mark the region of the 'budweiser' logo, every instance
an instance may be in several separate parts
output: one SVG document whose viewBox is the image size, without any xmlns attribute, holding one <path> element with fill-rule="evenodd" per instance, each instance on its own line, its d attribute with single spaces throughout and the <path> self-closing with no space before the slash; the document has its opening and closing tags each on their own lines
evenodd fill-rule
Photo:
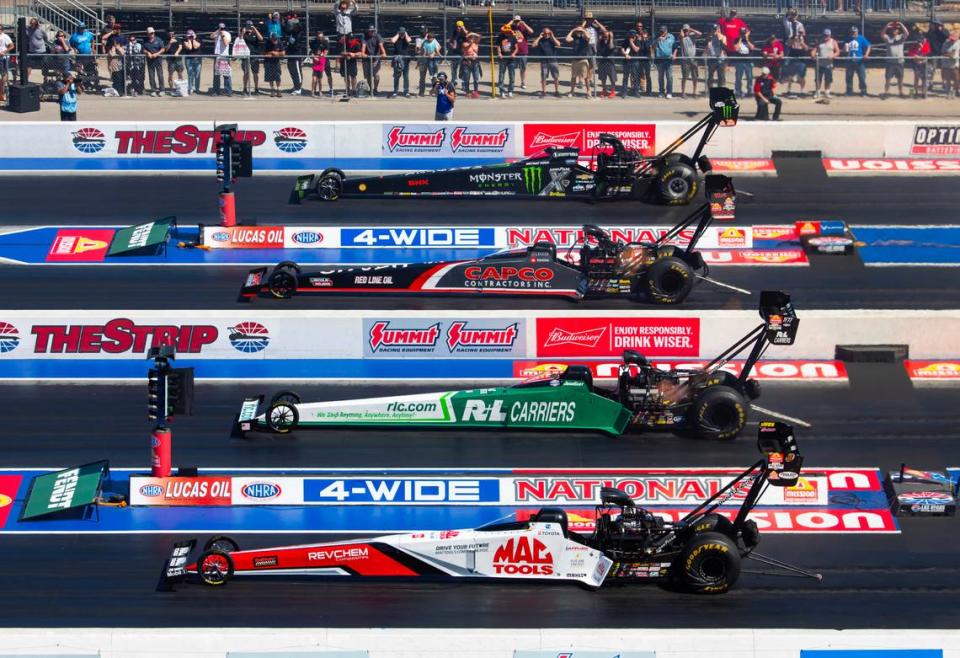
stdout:
<svg viewBox="0 0 960 658">
<path fill-rule="evenodd" d="M 432 132 L 421 133 L 413 132 L 405 132 L 403 126 L 393 126 L 388 134 L 388 147 L 391 152 L 400 147 L 417 147 L 440 148 L 444 141 L 446 130 L 442 128 Z"/>
<path fill-rule="evenodd" d="M 544 148 L 549 146 L 564 147 L 571 147 L 575 146 L 580 136 L 580 131 L 575 131 L 569 133 L 558 135 L 554 135 L 541 132 L 537 133 L 530 142 L 529 147 L 537 147 Z"/>
<path fill-rule="evenodd" d="M 568 331 L 558 328 L 553 328 L 548 335 L 543 347 L 566 345 L 574 345 L 591 348 L 596 347 L 606 331 L 606 327 L 599 327 L 575 332 Z"/>
<path fill-rule="evenodd" d="M 462 148 L 488 148 L 501 149 L 506 143 L 509 136 L 509 130 L 505 128 L 495 133 L 470 133 L 466 127 L 456 127 L 451 134 L 451 148 L 455 152 Z"/>
</svg>

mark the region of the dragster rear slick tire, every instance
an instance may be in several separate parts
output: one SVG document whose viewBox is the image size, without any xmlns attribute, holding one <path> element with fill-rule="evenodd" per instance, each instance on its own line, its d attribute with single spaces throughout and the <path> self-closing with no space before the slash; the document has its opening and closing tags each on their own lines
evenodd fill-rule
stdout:
<svg viewBox="0 0 960 658">
<path fill-rule="evenodd" d="M 693 165 L 680 159 L 672 161 L 668 160 L 657 177 L 657 191 L 660 201 L 667 205 L 687 205 L 696 197 L 699 190 L 701 180 Z"/>
<path fill-rule="evenodd" d="M 736 390 L 728 386 L 714 385 L 703 390 L 697 395 L 693 405 L 691 423 L 697 434 L 703 438 L 727 440 L 736 438 L 746 425 L 748 404 L 741 394 Z"/>
<path fill-rule="evenodd" d="M 721 594 L 727 592 L 738 580 L 741 568 L 741 559 L 738 547 L 732 539 L 719 532 L 696 533 L 683 550 L 673 569 L 673 575 L 677 584 L 687 591 L 699 594 Z"/>
<path fill-rule="evenodd" d="M 234 574 L 234 564 L 230 555 L 219 550 L 214 549 L 203 552 L 197 562 L 197 573 L 200 579 L 204 584 L 212 586 L 220 586 L 224 585 L 231 579 Z"/>
<path fill-rule="evenodd" d="M 695 273 L 688 263 L 675 256 L 665 256 L 658 259 L 650 266 L 643 280 L 642 287 L 643 291 L 650 302 L 660 304 L 677 304 L 682 302 L 692 290 L 695 282 Z"/>
<path fill-rule="evenodd" d="M 296 392 L 287 390 L 282 390 L 273 395 L 270 402 L 271 406 L 278 402 L 287 402 L 296 405 L 301 403 L 302 401 L 301 397 Z"/>
<path fill-rule="evenodd" d="M 228 536 L 213 536 L 204 545 L 203 552 L 216 551 L 227 553 L 234 552 L 239 550 L 239 546 L 237 542 Z"/>
</svg>

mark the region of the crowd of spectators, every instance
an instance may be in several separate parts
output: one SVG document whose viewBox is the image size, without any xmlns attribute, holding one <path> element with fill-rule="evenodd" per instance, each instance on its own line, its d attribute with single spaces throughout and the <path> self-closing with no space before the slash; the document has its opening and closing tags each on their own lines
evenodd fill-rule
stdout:
<svg viewBox="0 0 960 658">
<path fill-rule="evenodd" d="M 819 34 L 808 34 L 796 9 L 786 8 L 780 25 L 758 36 L 733 8 L 713 24 L 672 26 L 661 22 L 651 31 L 639 20 L 618 35 L 589 11 L 569 30 L 556 32 L 547 24 L 534 26 L 517 14 L 490 35 L 471 29 L 464 20 L 456 20 L 444 39 L 425 25 L 412 32 L 401 26 L 391 34 L 381 34 L 374 22 L 358 30 L 361 14 L 355 0 L 338 0 L 332 11 L 332 35 L 320 29 L 310 36 L 297 14 L 274 12 L 261 21 L 246 20 L 235 35 L 222 23 L 210 33 L 163 31 L 126 32 L 111 16 L 99 36 L 80 23 L 71 34 L 46 32 L 34 18 L 27 29 L 29 64 L 61 78 L 71 71 L 78 85 L 87 91 L 107 77 L 113 95 L 271 95 L 334 94 L 335 83 L 346 96 L 423 96 L 435 87 L 439 71 L 449 71 L 449 81 L 463 96 L 480 97 L 481 81 L 495 82 L 498 95 L 506 99 L 518 94 L 605 98 L 697 96 L 712 86 L 731 86 L 739 98 L 755 98 L 758 118 L 769 116 L 768 105 L 774 105 L 773 118 L 778 118 L 783 98 L 807 97 L 825 104 L 834 95 L 834 70 L 842 69 L 845 94 L 868 95 L 867 65 L 875 59 L 884 72 L 883 99 L 892 93 L 905 97 L 905 73 L 913 73 L 907 87 L 913 96 L 926 96 L 936 82 L 948 97 L 955 98 L 960 81 L 960 44 L 957 33 L 934 21 L 925 32 L 893 20 L 869 38 L 855 26 L 818 30 Z M 14 47 L 11 37 L 0 30 L 0 98 Z M 201 84 L 204 67 L 210 67 L 211 87 Z M 304 69 L 312 80 L 305 91 Z M 486 81 L 484 67 L 493 66 Z"/>
</svg>

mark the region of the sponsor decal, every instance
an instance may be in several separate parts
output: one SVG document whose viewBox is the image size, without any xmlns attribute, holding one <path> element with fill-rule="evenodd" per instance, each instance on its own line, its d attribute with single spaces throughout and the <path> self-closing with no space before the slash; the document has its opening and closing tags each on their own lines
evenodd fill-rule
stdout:
<svg viewBox="0 0 960 658">
<path fill-rule="evenodd" d="M 501 241 L 498 246 L 509 248 L 527 247 L 539 242 L 552 242 L 560 248 L 574 246 L 585 242 L 582 227 L 568 226 L 530 225 L 532 226 L 509 226 L 500 230 Z M 606 225 L 602 229 L 608 232 L 612 241 L 621 244 L 632 242 L 658 242 L 668 231 L 670 227 Z M 753 247 L 753 235 L 749 227 L 730 227 L 707 231 L 698 243 L 698 249 L 714 249 L 728 246 L 721 243 L 719 237 L 727 231 L 732 231 L 731 236 L 736 236 L 740 247 Z M 684 229 L 667 244 L 683 247 L 687 246 L 694 233 L 694 228 Z"/>
<path fill-rule="evenodd" d="M 388 320 L 364 319 L 365 338 L 364 351 L 365 356 L 382 356 L 393 357 L 398 354 L 435 355 L 449 357 L 515 357 L 523 355 L 526 351 L 525 321 L 490 318 L 470 320 L 442 318 L 424 318 L 426 319 Z"/>
<path fill-rule="evenodd" d="M 255 249 L 266 248 L 280 248 L 284 246 L 285 231 L 302 232 L 306 229 L 275 226 L 271 227 L 241 226 L 233 227 L 204 227 L 203 234 L 203 241 L 205 246 L 213 248 L 230 248 L 234 249 L 243 248 Z M 289 246 L 301 246 L 295 244 Z"/>
<path fill-rule="evenodd" d="M 746 158 L 740 159 L 710 158 L 710 162 L 713 168 L 713 173 L 739 173 L 762 172 L 776 172 L 776 168 L 772 159 L 752 159 Z"/>
<path fill-rule="evenodd" d="M 340 230 L 340 242 L 343 247 L 386 247 L 390 248 L 405 247 L 496 247 L 495 229 L 491 228 L 427 227 L 423 228 L 415 227 L 379 227 L 375 228 L 344 228 Z"/>
<path fill-rule="evenodd" d="M 106 146 L 106 136 L 102 131 L 96 128 L 82 128 L 75 132 L 71 133 L 73 146 L 80 152 L 86 154 L 91 154 L 100 152 Z"/>
<path fill-rule="evenodd" d="M 728 247 L 741 248 L 748 247 L 747 230 L 733 227 L 716 229 L 718 236 L 718 243 L 720 247 Z"/>
<path fill-rule="evenodd" d="M 385 141 L 385 149 L 391 153 L 398 152 L 409 152 L 420 153 L 441 150 L 446 136 L 446 129 L 442 128 L 434 130 L 418 131 L 412 129 L 408 130 L 403 126 L 394 125 L 387 129 L 387 137 Z"/>
<path fill-rule="evenodd" d="M 466 287 L 474 286 L 486 288 L 551 288 L 551 282 L 556 273 L 550 267 L 541 267 L 537 268 L 528 266 L 517 267 L 513 266 L 502 266 L 476 265 L 465 268 L 464 273 L 466 279 L 465 283 Z"/>
<path fill-rule="evenodd" d="M 960 125 L 942 126 L 919 125 L 915 127 L 910 151 L 910 155 L 960 155 Z"/>
<path fill-rule="evenodd" d="M 251 499 L 260 501 L 278 498 L 282 493 L 282 487 L 274 482 L 262 481 L 248 483 L 242 486 L 240 490 L 241 496 L 246 499 Z"/>
<path fill-rule="evenodd" d="M 367 332 L 367 344 L 372 352 L 378 352 L 382 348 L 386 351 L 395 348 L 391 351 L 417 351 L 423 348 L 432 349 L 437 343 L 440 333 L 440 322 L 435 323 L 425 328 L 399 328 L 391 327 L 390 321 L 375 321 Z"/>
<path fill-rule="evenodd" d="M 950 173 L 955 174 L 960 173 L 960 159 L 924 159 L 877 158 L 873 159 L 823 159 L 824 169 L 829 173 L 890 173 L 894 174 L 905 173 Z"/>
<path fill-rule="evenodd" d="M 848 375 L 843 363 L 839 361 L 815 361 L 793 360 L 787 361 L 766 360 L 756 363 L 749 377 L 763 381 L 847 381 Z M 523 379 L 561 373 L 570 365 L 580 365 L 589 367 L 595 379 L 616 379 L 622 361 L 568 361 L 557 362 L 525 361 L 514 361 L 514 377 Z M 702 368 L 709 362 L 654 359 L 651 364 L 655 367 L 664 370 L 689 370 Z M 742 370 L 744 361 L 730 361 L 720 369 L 738 376 Z"/>
<path fill-rule="evenodd" d="M 22 475 L 0 475 L 0 528 L 4 527 L 12 508 L 13 503 L 16 499 L 22 478 Z"/>
<path fill-rule="evenodd" d="M 795 225 L 770 225 L 766 226 L 752 226 L 752 236 L 754 240 L 769 240 L 792 241 L 799 239 Z"/>
<path fill-rule="evenodd" d="M 640 351 L 649 356 L 695 356 L 699 354 L 700 318 L 587 318 L 536 318 L 537 355 L 543 357 L 568 356 L 579 356 L 598 357 L 619 355 L 627 349 Z"/>
<path fill-rule="evenodd" d="M 461 504 L 496 503 L 500 496 L 499 481 L 494 478 L 453 479 L 449 478 L 399 478 L 373 479 L 351 478 L 335 479 L 305 478 L 304 483 L 304 501 L 308 503 L 353 504 Z"/>
<path fill-rule="evenodd" d="M 213 506 L 218 505 L 227 506 L 231 504 L 232 477 L 212 476 L 180 477 L 175 476 L 165 478 L 143 477 L 131 477 L 131 505 Z"/>
<path fill-rule="evenodd" d="M 229 333 L 228 337 L 231 344 L 237 351 L 244 353 L 255 353 L 263 351 L 268 345 L 270 340 L 269 333 L 266 327 L 258 322 L 246 321 L 239 323 L 233 327 L 228 328 Z"/>
<path fill-rule="evenodd" d="M 534 179 L 527 176 L 527 167 L 523 167 L 523 171 L 485 171 L 474 174 L 469 174 L 468 178 L 469 182 L 475 185 L 479 189 L 511 188 L 516 186 L 514 184 L 522 180 L 526 183 Z"/>
<path fill-rule="evenodd" d="M 277 567 L 279 563 L 278 556 L 274 555 L 268 556 L 261 556 L 253 558 L 253 568 L 264 568 Z"/>
<path fill-rule="evenodd" d="M 898 502 L 902 504 L 915 504 L 913 503 L 928 504 L 936 503 L 943 504 L 950 504 L 954 503 L 954 499 L 952 495 L 946 492 L 936 491 L 920 491 L 916 492 L 902 493 L 897 495 Z"/>
<path fill-rule="evenodd" d="M 309 280 L 311 286 L 320 288 L 325 287 L 333 287 L 333 280 L 328 277 L 310 277 Z"/>
<path fill-rule="evenodd" d="M 916 381 L 960 381 L 960 360 L 950 361 L 918 360 L 906 360 L 904 364 L 910 379 Z"/>
<path fill-rule="evenodd" d="M 655 154 L 656 147 L 655 140 L 656 128 L 655 124 L 622 123 L 525 123 L 523 130 L 524 155 L 535 155 L 541 153 L 548 147 L 567 148 L 579 148 L 581 156 L 591 156 L 597 154 L 600 134 L 611 133 L 621 140 L 626 148 L 639 151 L 641 155 L 650 156 Z"/>
<path fill-rule="evenodd" d="M 47 505 L 47 510 L 60 510 L 70 508 L 73 504 L 73 500 L 79 480 L 80 469 L 70 469 L 61 472 L 56 475 Z"/>
<path fill-rule="evenodd" d="M 115 229 L 59 229 L 51 245 L 46 258 L 46 262 L 100 262 L 104 260 L 115 233 Z"/>
<path fill-rule="evenodd" d="M 260 271 L 248 273 L 244 286 L 244 288 L 250 288 L 257 287 L 261 286 L 263 281 L 264 273 Z"/>
<path fill-rule="evenodd" d="M 167 344 L 174 345 L 178 353 L 199 353 L 204 346 L 214 343 L 219 335 L 218 329 L 211 325 L 140 325 L 127 318 L 117 318 L 100 325 L 34 325 L 30 332 L 35 336 L 34 353 L 39 354 L 71 353 L 98 354 L 144 353 L 148 348 Z"/>
<path fill-rule="evenodd" d="M 505 156 L 513 156 L 515 152 L 514 144 L 515 140 L 513 124 L 488 124 L 481 126 L 456 125 L 451 128 L 437 128 L 435 124 L 388 124 L 382 124 L 382 153 L 394 155 L 413 155 L 424 154 L 460 157 L 478 154 Z"/>
<path fill-rule="evenodd" d="M 773 250 L 756 250 L 752 249 L 734 250 L 698 250 L 704 258 L 705 262 L 711 265 L 730 265 L 785 266 L 804 266 L 810 263 L 803 249 L 797 248 L 795 249 Z"/>
<path fill-rule="evenodd" d="M 463 126 L 457 126 L 452 130 L 450 142 L 451 150 L 455 153 L 462 150 L 472 152 L 494 151 L 498 153 L 502 152 L 509 139 L 511 129 L 505 128 L 495 132 L 470 132 L 470 128 Z"/>
<path fill-rule="evenodd" d="M 365 546 L 344 546 L 342 547 L 336 547 L 326 548 L 308 552 L 307 555 L 308 560 L 315 561 L 332 561 L 339 562 L 368 559 L 369 555 L 369 549 Z"/>
<path fill-rule="evenodd" d="M 274 132 L 274 143 L 279 150 L 285 153 L 297 153 L 305 149 L 307 145 L 307 135 L 302 129 L 295 127 L 286 127 Z"/>
<path fill-rule="evenodd" d="M 793 486 L 783 489 L 783 497 L 785 502 L 789 501 L 806 502 L 818 502 L 818 497 L 820 484 L 817 480 L 806 477 L 799 477 L 797 481 Z M 781 476 L 786 474 L 781 472 Z M 790 475 L 796 475 L 791 472 Z"/>
<path fill-rule="evenodd" d="M 11 323 L 0 321 L 0 354 L 11 352 L 19 346 L 21 339 L 18 329 Z"/>
<path fill-rule="evenodd" d="M 114 135 L 117 142 L 117 154 L 169 154 L 182 155 L 214 153 L 220 138 L 218 131 L 201 129 L 194 125 L 187 124 L 179 126 L 172 130 L 117 130 Z M 235 137 L 239 141 L 250 141 L 254 148 L 265 143 L 267 138 L 266 132 L 254 130 L 238 130 Z"/>
<path fill-rule="evenodd" d="M 496 575 L 541 575 L 545 576 L 554 574 L 553 557 L 548 548 L 543 542 L 536 538 L 526 536 L 512 537 L 497 548 L 493 557 L 493 570 Z"/>
<path fill-rule="evenodd" d="M 524 190 L 529 194 L 536 195 L 543 189 L 543 167 L 539 165 L 531 165 L 522 167 L 522 173 L 524 186 Z"/>
<path fill-rule="evenodd" d="M 311 245 L 322 242 L 323 238 L 322 234 L 317 231 L 300 231 L 292 234 L 291 239 L 294 243 L 302 245 Z"/>
<path fill-rule="evenodd" d="M 466 321 L 456 321 L 451 323 L 446 332 L 446 342 L 448 349 L 452 352 L 460 348 L 466 348 L 492 346 L 513 346 L 518 336 L 518 323 L 514 323 L 502 329 L 470 329 Z"/>
</svg>

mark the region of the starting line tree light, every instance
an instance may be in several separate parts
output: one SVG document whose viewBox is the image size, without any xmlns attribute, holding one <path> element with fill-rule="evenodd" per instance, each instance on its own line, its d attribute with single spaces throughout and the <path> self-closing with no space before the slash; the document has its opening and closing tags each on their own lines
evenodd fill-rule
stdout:
<svg viewBox="0 0 960 658">
<path fill-rule="evenodd" d="M 234 194 L 229 187 L 241 177 L 251 177 L 253 173 L 252 154 L 252 143 L 248 141 L 241 141 L 237 139 L 237 124 L 223 124 L 217 126 L 216 169 L 217 178 L 223 185 L 219 197 L 219 210 L 221 225 L 225 227 L 231 227 L 236 226 L 236 204 Z"/>
<path fill-rule="evenodd" d="M 155 477 L 170 477 L 172 469 L 172 434 L 168 426 L 173 420 L 175 414 L 192 415 L 194 374 L 193 368 L 172 368 L 169 362 L 175 359 L 175 348 L 171 345 L 162 345 L 149 348 L 148 359 L 153 360 L 155 366 L 148 371 L 148 418 L 156 422 L 152 435 L 151 446 L 151 474 Z"/>
</svg>

